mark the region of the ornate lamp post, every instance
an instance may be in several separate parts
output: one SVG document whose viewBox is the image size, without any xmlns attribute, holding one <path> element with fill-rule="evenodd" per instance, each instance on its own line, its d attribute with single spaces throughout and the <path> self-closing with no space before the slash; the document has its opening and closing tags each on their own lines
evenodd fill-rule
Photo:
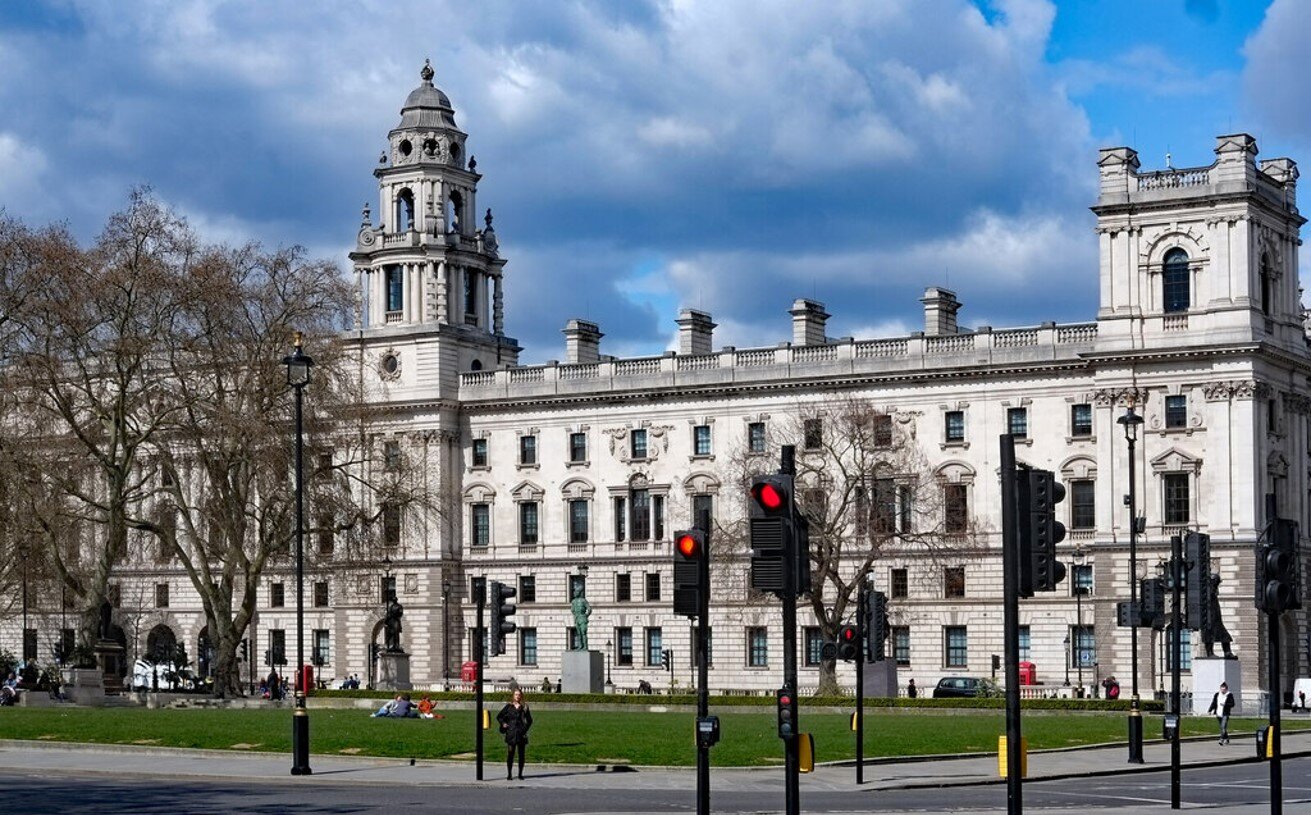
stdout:
<svg viewBox="0 0 1311 815">
<path fill-rule="evenodd" d="M 1084 588 L 1082 584 L 1082 564 L 1083 554 L 1081 548 L 1076 547 L 1074 554 L 1073 587 L 1076 598 L 1076 619 L 1074 652 L 1076 660 L 1079 696 L 1087 696 L 1083 680 L 1083 669 L 1085 660 L 1083 628 L 1082 623 L 1082 597 L 1084 593 Z"/>
<path fill-rule="evenodd" d="M 296 332 L 294 338 L 294 352 L 282 360 L 287 370 L 287 383 L 294 390 L 295 404 L 295 490 L 296 494 L 295 535 L 297 618 L 297 669 L 292 738 L 293 760 L 291 775 L 307 775 L 312 773 L 309 763 L 309 725 L 306 707 L 304 646 L 303 580 L 304 576 L 303 529 L 304 492 L 303 483 L 303 389 L 310 381 L 311 358 L 303 353 L 301 332 Z"/>
<path fill-rule="evenodd" d="M 605 644 L 606 648 L 606 679 L 605 684 L 607 688 L 607 692 L 613 692 L 613 683 L 611 677 L 611 652 L 613 641 L 608 639 Z"/>
<path fill-rule="evenodd" d="M 1064 638 L 1063 642 L 1065 649 L 1065 676 L 1064 687 L 1070 687 L 1070 673 L 1069 673 L 1071 658 L 1071 640 L 1068 634 Z"/>
<path fill-rule="evenodd" d="M 450 692 L 449 643 L 450 630 L 449 625 L 449 602 L 452 585 L 449 578 L 444 578 L 441 585 L 443 602 L 443 666 L 444 690 Z"/>
<path fill-rule="evenodd" d="M 1117 422 L 1123 426 L 1128 448 L 1128 476 L 1129 484 L 1128 501 L 1130 521 L 1129 536 L 1131 608 L 1136 610 L 1138 604 L 1137 539 L 1138 524 L 1135 467 L 1135 446 L 1139 429 L 1144 420 L 1136 414 L 1132 402 Z M 1128 726 L 1130 763 L 1143 763 L 1143 727 L 1140 709 L 1140 700 L 1138 684 L 1138 627 L 1136 618 L 1131 628 L 1131 706 Z"/>
</svg>

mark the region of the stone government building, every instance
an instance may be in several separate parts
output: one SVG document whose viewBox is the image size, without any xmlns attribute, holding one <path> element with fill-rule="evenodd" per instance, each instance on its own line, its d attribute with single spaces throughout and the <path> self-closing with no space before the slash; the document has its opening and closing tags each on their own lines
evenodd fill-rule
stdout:
<svg viewBox="0 0 1311 815">
<path fill-rule="evenodd" d="M 479 230 L 478 173 L 449 100 L 424 66 L 421 84 L 409 94 L 380 164 L 378 224 L 367 206 L 352 259 L 360 290 L 359 327 L 345 339 L 360 348 L 363 375 L 392 432 L 379 440 L 389 454 L 411 456 L 447 505 L 445 513 L 409 513 L 384 525 L 389 565 L 317 565 L 306 577 L 307 652 L 321 656 L 323 676 L 369 675 L 369 644 L 381 641 L 382 591 L 391 580 L 405 609 L 403 640 L 416 686 L 441 686 L 472 656 L 473 583 L 496 579 L 518 587 L 517 631 L 486 673 L 534 686 L 561 673 L 561 653 L 572 643 L 571 586 L 583 580 L 593 609 L 588 645 L 609 655 L 609 674 L 618 688 L 668 684 L 660 652 L 673 648 L 678 682 L 692 678 L 689 620 L 672 615 L 672 535 L 704 507 L 725 525 L 744 515 L 746 502 L 729 462 L 755 452 L 778 462 L 770 433 L 807 404 L 836 395 L 870 401 L 911 429 L 938 478 L 985 531 L 982 547 L 949 564 L 894 550 L 875 564 L 874 581 L 891 599 L 898 678 L 928 689 L 943 675 L 987 676 L 1002 645 L 998 434 L 1019 433 L 1018 460 L 1055 471 L 1069 492 L 1060 509 L 1069 532 L 1059 549 L 1073 568 L 1058 591 L 1021 602 L 1021 653 L 1049 689 L 1081 674 L 1087 686 L 1110 674 L 1130 686 L 1130 631 L 1116 627 L 1115 603 L 1129 597 L 1128 447 L 1118 419 L 1132 403 L 1145 418 L 1136 447 L 1139 507 L 1147 528 L 1139 538 L 1139 576 L 1154 576 L 1172 535 L 1193 528 L 1209 533 L 1223 611 L 1248 695 L 1264 688 L 1265 631 L 1254 607 L 1254 544 L 1266 523 L 1264 495 L 1274 493 L 1281 513 L 1311 529 L 1308 462 L 1311 360 L 1298 278 L 1297 166 L 1289 159 L 1256 160 L 1256 141 L 1244 134 L 1220 136 L 1211 167 L 1143 172 L 1132 148 L 1103 149 L 1098 160 L 1099 306 L 1093 322 L 1001 329 L 958 326 L 956 293 L 933 286 L 923 296 L 924 330 L 899 339 L 829 339 L 824 305 L 807 299 L 792 303 L 790 341 L 766 348 L 715 348 L 712 315 L 686 308 L 678 316 L 678 352 L 620 360 L 601 353 L 601 327 L 579 319 L 566 322 L 564 361 L 521 367 L 518 343 L 504 334 L 504 269 L 489 209 Z M 778 604 L 747 601 L 745 589 L 712 598 L 712 689 L 767 690 L 780 682 L 782 635 Z M 124 571 L 120 603 L 144 595 L 152 625 L 164 625 L 194 652 L 205 620 L 185 574 L 155 567 Z M 269 572 L 253 634 L 255 659 L 280 639 L 294 656 L 294 574 Z M 1305 610 L 1282 620 L 1284 687 L 1307 672 Z M 1141 693 L 1165 686 L 1163 633 L 1143 630 L 1138 640 Z M 801 685 L 815 685 L 818 632 L 801 603 Z M 1186 673 L 1202 644 L 1189 640 L 1180 664 Z M 852 665 L 839 663 L 839 682 L 853 685 Z"/>
</svg>

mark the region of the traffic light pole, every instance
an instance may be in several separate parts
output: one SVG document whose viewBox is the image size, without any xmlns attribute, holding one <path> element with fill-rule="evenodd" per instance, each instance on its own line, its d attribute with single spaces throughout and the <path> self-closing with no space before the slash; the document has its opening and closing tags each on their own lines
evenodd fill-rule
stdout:
<svg viewBox="0 0 1311 815">
<path fill-rule="evenodd" d="M 474 640 L 476 669 L 475 684 L 475 732 L 476 780 L 482 781 L 484 777 L 484 738 L 483 729 L 484 707 L 483 673 L 484 661 L 484 617 L 486 601 L 485 581 L 476 592 L 476 624 Z"/>
<path fill-rule="evenodd" d="M 795 701 L 797 688 L 797 668 L 796 591 L 790 585 L 782 598 L 784 650 L 783 654 L 784 672 L 784 687 Z M 794 723 L 794 733 L 784 740 L 785 746 L 785 815 L 799 815 L 799 779 L 800 767 L 799 744 L 799 714 L 798 721 Z M 780 473 L 795 477 L 794 448 L 788 444 L 781 449 Z"/>
<path fill-rule="evenodd" d="M 855 750 L 856 762 L 856 784 L 863 784 L 864 734 L 864 666 L 866 658 L 865 645 L 868 635 L 866 624 L 869 606 L 869 587 L 862 586 L 858 592 L 857 619 L 856 625 L 857 629 L 856 688 Z"/>
<path fill-rule="evenodd" d="M 1180 809 L 1180 733 L 1182 721 L 1181 712 L 1181 652 L 1183 617 L 1181 613 L 1182 583 L 1185 574 L 1181 535 L 1175 535 L 1171 537 L 1172 555 L 1170 567 L 1172 571 L 1172 630 L 1170 639 L 1172 652 L 1171 681 L 1171 710 L 1175 717 L 1176 725 L 1171 736 L 1171 809 Z"/>
<path fill-rule="evenodd" d="M 1274 612 L 1267 612 L 1267 634 L 1269 642 L 1269 683 L 1270 687 L 1269 722 L 1270 728 L 1268 745 L 1271 754 L 1270 765 L 1271 815 L 1282 815 L 1282 781 L 1280 727 L 1282 696 L 1280 676 L 1280 658 L 1278 614 Z"/>
<path fill-rule="evenodd" d="M 1007 783 L 1007 815 L 1021 815 L 1023 810 L 1022 802 L 1020 701 L 1019 694 L 1018 600 L 1020 585 L 1021 554 L 1018 536 L 1017 477 L 1013 434 L 1001 434 L 1000 439 L 1000 459 L 1003 548 L 1004 640 L 1006 690 L 1005 695 L 1007 749 L 1006 753 Z"/>
<path fill-rule="evenodd" d="M 703 588 L 698 597 L 698 615 L 694 648 L 697 671 L 697 710 L 698 722 L 708 717 L 708 650 L 709 628 L 708 616 L 709 602 L 709 559 L 711 518 L 709 510 L 702 510 L 695 521 L 704 534 L 705 551 L 698 564 L 700 570 L 699 585 Z M 710 747 L 699 737 L 698 743 L 696 773 L 697 779 L 697 815 L 710 815 L 709 791 L 710 787 Z"/>
</svg>

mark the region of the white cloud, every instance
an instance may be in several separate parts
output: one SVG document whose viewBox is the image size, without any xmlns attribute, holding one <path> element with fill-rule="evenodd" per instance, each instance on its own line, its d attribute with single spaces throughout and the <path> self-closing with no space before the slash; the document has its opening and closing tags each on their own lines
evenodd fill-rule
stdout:
<svg viewBox="0 0 1311 815">
<path fill-rule="evenodd" d="M 11 214 L 25 216 L 33 209 L 45 210 L 44 202 L 48 198 L 43 194 L 41 180 L 47 168 L 47 158 L 37 146 L 26 143 L 12 133 L 0 131 L 0 208 L 8 209 Z"/>
</svg>

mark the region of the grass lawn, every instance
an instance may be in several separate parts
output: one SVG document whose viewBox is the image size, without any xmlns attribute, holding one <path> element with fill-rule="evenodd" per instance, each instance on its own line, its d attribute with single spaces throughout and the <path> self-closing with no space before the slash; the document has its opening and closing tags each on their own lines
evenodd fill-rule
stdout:
<svg viewBox="0 0 1311 815">
<path fill-rule="evenodd" d="M 289 710 L 136 709 L 112 708 L 46 709 L 8 708 L 0 711 L 0 739 L 46 740 L 285 752 L 290 750 L 291 715 Z M 535 707 L 530 749 L 532 760 L 549 763 L 662 765 L 694 765 L 693 716 L 686 713 L 657 713 L 630 710 L 587 712 L 554 709 Z M 473 711 L 447 711 L 445 720 L 394 720 L 370 718 L 366 710 L 310 709 L 312 752 L 423 758 L 470 758 L 474 748 Z M 996 751 L 997 736 L 1004 733 L 1004 716 L 999 712 L 961 711 L 887 714 L 866 712 L 866 757 Z M 781 763 L 782 750 L 772 706 L 758 712 L 721 714 L 722 741 L 710 752 L 715 766 L 755 766 Z M 1031 750 L 1124 740 L 1126 723 L 1124 714 L 1054 714 L 1026 714 L 1022 727 Z M 801 726 L 814 735 L 817 762 L 854 758 L 854 737 L 847 714 L 807 712 L 802 707 Z M 1184 735 L 1211 735 L 1217 731 L 1213 718 L 1186 718 Z M 503 743 L 495 729 L 484 732 L 487 757 L 499 759 Z M 1236 734 L 1253 733 L 1262 720 L 1234 719 L 1230 730 Z M 1149 739 L 1160 734 L 1160 718 L 1148 716 L 1145 725 Z M 1285 723 L 1285 729 L 1306 729 L 1308 722 Z"/>
</svg>

